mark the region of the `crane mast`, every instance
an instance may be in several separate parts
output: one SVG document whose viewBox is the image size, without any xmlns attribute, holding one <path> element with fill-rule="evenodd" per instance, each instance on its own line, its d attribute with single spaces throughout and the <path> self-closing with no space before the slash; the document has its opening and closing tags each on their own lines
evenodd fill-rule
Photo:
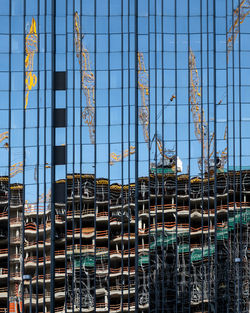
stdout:
<svg viewBox="0 0 250 313">
<path fill-rule="evenodd" d="M 157 146 L 157 147 L 159 151 L 159 152 L 163 159 L 167 159 L 170 160 L 171 158 L 170 156 L 166 155 L 165 151 L 163 149 L 163 145 L 161 139 L 160 139 L 158 134 L 155 134 L 151 142 L 151 146 L 153 142 L 155 139 Z"/>
<path fill-rule="evenodd" d="M 33 87 L 35 87 L 37 83 L 37 77 L 34 73 L 33 75 L 34 57 L 35 54 L 38 50 L 38 37 L 36 29 L 36 23 L 34 18 L 32 18 L 32 21 L 30 29 L 28 33 L 25 38 L 25 110 L 27 107 L 28 103 L 29 93 Z"/>
<path fill-rule="evenodd" d="M 239 32 L 240 24 L 242 24 L 247 16 L 249 15 L 250 11 L 250 0 L 245 0 L 241 1 L 238 7 L 234 10 L 233 14 L 233 18 L 232 25 L 229 30 L 227 34 L 227 38 L 228 54 L 233 50 L 233 46 Z"/>
<path fill-rule="evenodd" d="M 141 106 L 139 109 L 139 119 L 143 129 L 143 133 L 144 139 L 147 144 L 149 149 L 151 148 L 149 145 L 150 141 L 149 134 L 149 83 L 148 72 L 146 69 L 144 61 L 144 57 L 142 52 L 138 52 L 138 86 L 140 90 L 141 100 Z M 163 160 L 163 165 L 166 160 L 173 165 L 175 158 L 167 156 L 163 150 L 163 145 L 161 140 L 157 134 L 155 134 L 151 142 L 156 141 L 158 150 L 161 155 Z M 113 153 L 110 154 L 110 163 L 112 166 L 115 162 L 119 162 L 130 154 L 135 154 L 135 147 L 130 145 L 130 149 L 125 150 L 123 154 L 119 154 Z M 170 100 L 171 102 L 176 98 L 173 94 Z M 180 166 L 178 169 L 182 167 Z"/>
<path fill-rule="evenodd" d="M 206 135 L 207 137 L 207 124 L 205 120 L 204 112 L 202 109 L 200 104 L 201 92 L 199 80 L 198 71 L 196 67 L 196 62 L 195 57 L 191 49 L 190 50 L 189 62 L 190 74 L 190 96 L 191 110 L 195 127 L 195 134 L 197 139 L 201 142 Z M 205 147 L 203 142 L 203 144 L 203 150 Z"/>
<path fill-rule="evenodd" d="M 93 72 L 91 71 L 89 59 L 89 52 L 84 46 L 81 39 L 80 28 L 79 16 L 77 12 L 75 12 L 74 20 L 75 36 L 74 38 L 76 54 L 79 64 L 81 68 L 81 83 L 84 94 L 86 98 L 86 106 L 82 113 L 82 117 L 85 123 L 89 128 L 89 134 L 91 143 L 94 144 L 95 142 L 95 78 Z"/>
<path fill-rule="evenodd" d="M 148 106 L 149 100 L 148 74 L 148 73 L 145 68 L 143 53 L 139 52 L 138 53 L 138 86 L 140 90 L 142 106 L 139 109 L 139 119 L 141 124 L 143 128 L 143 134 L 145 142 L 149 144 L 149 110 Z M 128 157 L 129 153 L 131 155 L 135 153 L 135 147 L 130 145 L 130 149 L 126 149 L 123 153 L 123 154 L 110 153 L 110 165 L 112 165 L 116 162 L 119 162 L 124 158 Z"/>
<path fill-rule="evenodd" d="M 143 133 L 145 142 L 149 144 L 149 94 L 148 75 L 148 71 L 146 71 L 144 61 L 143 53 L 139 52 L 138 53 L 138 86 L 140 90 L 142 104 L 139 110 L 139 119 L 141 124 L 143 128 Z"/>
<path fill-rule="evenodd" d="M 198 71 L 196 66 L 196 62 L 194 54 L 190 48 L 189 60 L 190 78 L 190 99 L 189 99 L 191 106 L 191 110 L 193 118 L 195 130 L 195 135 L 198 140 L 202 145 L 203 157 L 199 161 L 199 166 L 201 170 L 202 164 L 204 159 L 205 170 L 208 171 L 208 166 L 209 160 L 213 157 L 215 152 L 214 139 L 215 135 L 214 132 L 210 135 L 208 132 L 208 125 L 205 119 L 204 111 L 201 107 L 201 89 L 200 87 Z M 227 160 L 227 146 L 220 154 L 217 152 L 218 157 L 220 161 L 217 166 L 223 169 Z M 227 126 L 224 135 L 224 141 L 227 137 Z"/>
</svg>

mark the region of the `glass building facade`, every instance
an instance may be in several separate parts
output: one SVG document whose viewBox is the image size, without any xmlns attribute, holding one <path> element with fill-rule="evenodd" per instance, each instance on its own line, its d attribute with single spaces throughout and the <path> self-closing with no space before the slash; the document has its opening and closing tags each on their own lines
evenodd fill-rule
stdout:
<svg viewBox="0 0 250 313">
<path fill-rule="evenodd" d="M 0 6 L 0 312 L 191 312 L 195 313 L 206 312 L 249 312 L 250 141 L 250 62 L 250 0 L 1 0 Z"/>
</svg>

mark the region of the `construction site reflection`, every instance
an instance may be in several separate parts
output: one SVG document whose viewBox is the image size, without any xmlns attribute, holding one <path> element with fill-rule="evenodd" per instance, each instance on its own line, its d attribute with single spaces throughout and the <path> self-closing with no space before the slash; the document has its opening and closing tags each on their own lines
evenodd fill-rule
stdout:
<svg viewBox="0 0 250 313">
<path fill-rule="evenodd" d="M 0 177 L 0 241 L 1 245 L 0 254 L 1 261 L 0 282 L 0 304 L 2 312 L 7 308 L 7 279 L 8 275 L 7 262 L 8 254 L 7 227 L 8 215 L 10 219 L 10 289 L 9 293 L 10 309 L 28 312 L 30 304 L 30 293 L 26 282 L 22 285 L 22 275 L 31 275 L 32 297 L 32 306 L 38 305 L 39 311 L 50 312 L 51 252 L 51 214 L 55 214 L 55 290 L 55 312 L 137 312 L 151 312 L 164 308 L 161 312 L 189 312 L 189 306 L 192 312 L 213 312 L 216 301 L 219 312 L 233 311 L 240 300 L 241 312 L 248 312 L 249 284 L 247 272 L 249 264 L 247 260 L 249 233 L 250 207 L 250 171 L 239 172 L 217 173 L 217 207 L 214 206 L 214 177 L 207 179 L 194 178 L 190 180 L 188 175 L 150 175 L 150 177 L 140 177 L 138 181 L 138 208 L 135 204 L 135 184 L 126 185 L 112 184 L 106 179 L 87 174 L 68 175 L 66 180 L 57 181 L 67 192 L 67 196 L 55 204 L 55 212 L 51 212 L 50 196 L 42 206 L 23 204 L 21 183 L 11 185 L 11 196 L 8 200 L 8 177 Z M 241 280 L 241 290 L 236 290 L 232 287 L 237 280 Z M 8 201 L 10 201 L 10 212 L 8 212 Z M 136 223 L 136 214 L 138 218 L 138 229 Z M 139 237 L 136 242 L 136 231 Z"/>
</svg>

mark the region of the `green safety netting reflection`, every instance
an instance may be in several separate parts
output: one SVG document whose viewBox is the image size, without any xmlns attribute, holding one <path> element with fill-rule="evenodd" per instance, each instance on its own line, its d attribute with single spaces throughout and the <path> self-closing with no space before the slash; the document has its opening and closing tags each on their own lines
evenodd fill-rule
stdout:
<svg viewBox="0 0 250 313">
<path fill-rule="evenodd" d="M 215 251 L 215 247 L 214 245 L 210 245 L 210 247 L 203 247 L 203 249 L 200 248 L 196 249 L 193 250 L 191 256 L 191 262 L 199 261 L 202 260 L 202 256 L 204 258 L 211 256 Z"/>
<path fill-rule="evenodd" d="M 138 262 L 140 266 L 144 265 L 149 264 L 149 255 L 140 255 L 139 257 L 139 261 Z"/>
<path fill-rule="evenodd" d="M 235 226 L 240 224 L 245 225 L 250 222 L 250 208 L 246 208 L 243 212 L 235 214 L 234 216 L 229 217 L 227 226 L 223 227 L 219 227 L 217 230 L 217 240 L 219 241 L 228 239 L 229 232 L 233 230 Z M 169 234 L 167 231 L 162 232 L 158 231 L 157 239 L 150 243 L 150 250 L 153 250 L 157 248 L 164 247 L 177 243 L 177 238 L 182 240 L 189 235 L 189 232 L 173 233 Z M 191 262 L 199 261 L 203 258 L 209 257 L 213 254 L 215 250 L 215 246 L 211 244 L 210 247 L 196 248 L 191 252 Z M 74 259 L 74 263 L 75 267 L 80 267 L 80 265 L 90 267 L 94 267 L 95 263 L 95 257 L 92 255 L 83 255 L 81 258 L 77 257 Z M 141 266 L 149 264 L 149 255 L 140 255 L 138 263 Z M 179 253 L 189 253 L 189 244 L 180 244 L 177 248 Z M 104 252 L 96 255 L 96 260 L 103 260 L 108 258 L 108 252 Z"/>
<path fill-rule="evenodd" d="M 83 256 L 82 258 L 78 258 L 74 260 L 74 266 L 77 267 L 81 267 L 79 266 L 86 267 L 84 266 L 90 267 L 94 267 L 95 265 L 95 260 L 94 256 Z"/>
<path fill-rule="evenodd" d="M 218 241 L 228 239 L 229 230 L 230 231 L 234 230 L 235 226 L 240 224 L 245 226 L 250 220 L 250 208 L 246 208 L 243 212 L 235 214 L 234 216 L 229 217 L 228 224 L 222 228 L 220 226 L 217 230 L 216 237 Z M 189 232 L 181 233 L 173 234 L 169 235 L 165 230 L 163 234 L 158 231 L 157 239 L 150 243 L 150 247 L 151 251 L 157 247 L 167 247 L 167 246 L 175 243 L 177 238 L 189 236 Z M 203 258 L 210 256 L 214 253 L 215 249 L 215 245 L 210 245 L 210 247 L 197 248 L 191 251 L 191 261 L 193 262 L 201 260 L 203 255 Z M 189 244 L 182 244 L 178 246 L 178 253 L 189 253 Z"/>
</svg>

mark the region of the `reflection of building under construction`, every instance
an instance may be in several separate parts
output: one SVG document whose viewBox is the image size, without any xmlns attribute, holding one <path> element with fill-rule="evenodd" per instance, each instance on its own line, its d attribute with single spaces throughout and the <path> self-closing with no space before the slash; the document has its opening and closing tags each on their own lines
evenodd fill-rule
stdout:
<svg viewBox="0 0 250 313">
<path fill-rule="evenodd" d="M 51 260 L 51 216 L 55 216 L 54 261 L 54 284 L 55 312 L 233 312 L 248 312 L 249 285 L 248 280 L 249 263 L 248 254 L 248 227 L 250 216 L 250 171 L 219 173 L 215 183 L 213 177 L 202 180 L 198 178 L 190 180 L 188 175 L 179 175 L 177 180 L 173 174 L 144 177 L 138 179 L 138 190 L 134 184 L 128 185 L 110 184 L 106 179 L 95 179 L 93 175 L 68 175 L 66 181 L 58 181 L 56 191 L 67 190 L 67 198 L 64 191 L 55 195 L 55 210 L 51 210 L 50 204 L 40 207 L 24 204 L 22 200 L 22 185 L 10 185 L 11 196 L 8 198 L 8 177 L 0 177 L 0 224 L 0 256 L 1 260 L 0 283 L 0 312 L 7 312 L 7 299 L 9 299 L 9 312 L 29 312 L 31 304 L 33 312 L 50 312 Z M 8 256 L 10 260 L 10 271 L 8 275 Z M 10 230 L 8 239 L 8 218 Z M 217 183 L 216 194 L 214 187 Z"/>
</svg>

